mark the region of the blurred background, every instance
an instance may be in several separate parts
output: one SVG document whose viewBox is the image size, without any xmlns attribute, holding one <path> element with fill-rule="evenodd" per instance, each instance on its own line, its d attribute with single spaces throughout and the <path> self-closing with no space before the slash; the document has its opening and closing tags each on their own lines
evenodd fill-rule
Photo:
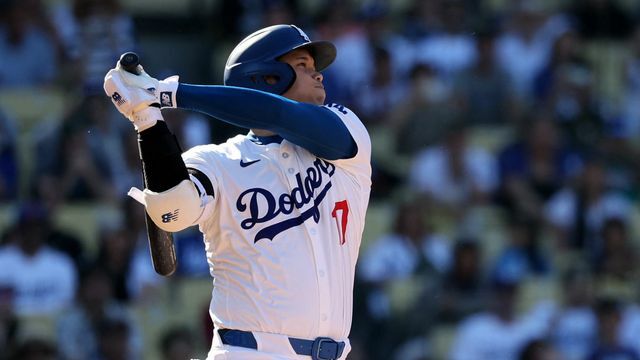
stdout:
<svg viewBox="0 0 640 360">
<path fill-rule="evenodd" d="M 125 196 L 130 186 L 142 186 L 134 129 L 116 111 L 102 91 L 102 79 L 124 51 L 138 51 L 146 70 L 158 79 L 177 73 L 185 83 L 221 84 L 224 60 L 238 41 L 258 28 L 277 23 L 296 23 L 314 39 L 332 40 L 338 48 L 338 59 L 324 74 L 329 101 L 346 105 L 359 115 L 371 134 L 373 146 L 373 186 L 356 277 L 351 359 L 454 360 L 520 359 L 640 359 L 640 214 L 639 205 L 640 113 L 640 1 L 636 0 L 349 0 L 0 0 L 0 359 L 181 359 L 206 357 L 212 333 L 208 310 L 211 288 L 201 237 L 195 228 L 175 235 L 179 266 L 176 275 L 164 279 L 152 272 L 143 220 L 143 208 Z M 166 109 L 165 118 L 185 149 L 202 143 L 218 142 L 244 131 L 195 113 Z"/>
</svg>

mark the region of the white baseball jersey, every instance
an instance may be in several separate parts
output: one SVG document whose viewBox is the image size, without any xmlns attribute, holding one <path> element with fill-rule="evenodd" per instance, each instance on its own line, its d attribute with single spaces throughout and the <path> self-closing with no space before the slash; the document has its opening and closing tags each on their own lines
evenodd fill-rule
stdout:
<svg viewBox="0 0 640 360">
<path fill-rule="evenodd" d="M 370 153 L 371 145 L 367 131 L 356 115 L 341 105 L 324 105 L 341 118 L 359 147 L 356 156 L 349 159 L 329 161 L 318 158 L 305 149 L 287 141 L 259 144 L 240 134 L 223 144 L 198 146 L 182 154 L 187 167 L 201 171 L 211 180 L 215 193 L 210 212 L 200 220 L 199 226 L 204 235 L 206 253 L 214 286 L 210 308 L 212 319 L 217 327 L 279 334 L 308 339 L 325 336 L 338 340 L 347 338 L 351 328 L 354 272 L 363 230 L 371 183 Z"/>
</svg>

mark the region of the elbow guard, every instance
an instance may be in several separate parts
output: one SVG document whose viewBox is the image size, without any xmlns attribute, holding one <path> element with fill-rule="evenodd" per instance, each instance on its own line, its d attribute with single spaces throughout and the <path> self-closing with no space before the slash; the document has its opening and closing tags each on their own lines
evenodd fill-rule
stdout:
<svg viewBox="0 0 640 360">
<path fill-rule="evenodd" d="M 142 202 L 145 206 L 148 214 L 155 224 L 161 229 L 170 232 L 177 232 L 196 224 L 204 210 L 201 198 L 196 188 L 192 182 L 188 180 L 183 180 L 179 184 L 168 190 L 161 192 L 156 192 L 146 189 L 142 192 Z M 135 198 L 136 196 L 129 194 Z"/>
</svg>

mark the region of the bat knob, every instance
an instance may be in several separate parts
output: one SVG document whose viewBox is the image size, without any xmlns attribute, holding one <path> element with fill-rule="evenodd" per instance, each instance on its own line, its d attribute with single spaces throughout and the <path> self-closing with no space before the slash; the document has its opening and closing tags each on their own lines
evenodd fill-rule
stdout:
<svg viewBox="0 0 640 360">
<path fill-rule="evenodd" d="M 122 54 L 119 61 L 121 67 L 126 71 L 135 74 L 139 74 L 138 69 L 138 65 L 140 64 L 139 57 L 135 52 L 127 52 Z"/>
</svg>

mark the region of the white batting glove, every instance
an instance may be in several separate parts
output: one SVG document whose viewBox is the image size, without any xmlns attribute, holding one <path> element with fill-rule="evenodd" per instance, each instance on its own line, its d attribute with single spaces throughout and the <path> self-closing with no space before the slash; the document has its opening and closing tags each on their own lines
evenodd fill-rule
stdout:
<svg viewBox="0 0 640 360">
<path fill-rule="evenodd" d="M 106 75 L 104 81 L 104 87 L 105 93 L 109 96 L 119 112 L 131 121 L 138 132 L 142 131 L 156 124 L 157 120 L 164 120 L 158 106 L 150 106 L 158 103 L 154 91 L 127 85 L 122 78 L 122 72 L 112 68 Z"/>
<path fill-rule="evenodd" d="M 160 81 L 150 76 L 146 73 L 140 64 L 137 69 L 139 74 L 133 74 L 121 68 L 120 62 L 118 62 L 115 69 L 116 71 L 120 72 L 122 80 L 129 86 L 145 89 L 153 92 L 156 97 L 156 103 L 160 104 L 161 108 L 176 108 L 176 92 L 178 85 L 179 76 L 175 75 Z"/>
<path fill-rule="evenodd" d="M 129 119 L 133 124 L 135 129 L 138 133 L 147 129 L 155 125 L 159 121 L 165 121 L 159 108 L 155 107 L 148 107 L 138 111 L 134 112 Z"/>
</svg>

